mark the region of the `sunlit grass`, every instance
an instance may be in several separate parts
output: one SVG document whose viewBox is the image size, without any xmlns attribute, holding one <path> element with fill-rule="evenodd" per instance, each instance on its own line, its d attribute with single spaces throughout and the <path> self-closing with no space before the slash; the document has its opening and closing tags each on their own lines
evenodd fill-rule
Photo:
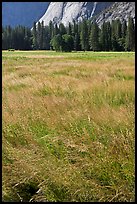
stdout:
<svg viewBox="0 0 137 204">
<path fill-rule="evenodd" d="M 2 163 L 3 201 L 28 201 L 32 199 L 36 201 L 42 200 L 64 202 L 64 201 L 95 202 L 109 202 L 113 201 L 126 202 L 130 202 L 135 200 L 135 191 L 134 187 L 135 177 L 134 166 L 135 160 L 134 155 L 135 151 L 134 144 L 134 116 L 135 88 L 134 83 L 135 73 L 135 57 L 134 53 L 123 52 L 119 53 L 115 52 L 84 52 L 58 53 L 50 51 L 17 51 L 13 52 L 3 51 L 2 54 L 2 125 Z"/>
</svg>

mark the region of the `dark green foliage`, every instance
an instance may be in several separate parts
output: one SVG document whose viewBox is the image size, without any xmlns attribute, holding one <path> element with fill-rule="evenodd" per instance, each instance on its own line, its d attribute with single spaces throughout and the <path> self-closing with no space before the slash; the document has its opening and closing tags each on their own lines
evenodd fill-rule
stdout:
<svg viewBox="0 0 137 204">
<path fill-rule="evenodd" d="M 2 49 L 14 49 L 18 50 L 19 49 L 23 50 L 27 50 L 31 49 L 31 33 L 30 29 L 26 28 L 23 26 L 18 26 L 14 28 L 14 29 L 9 26 L 8 26 L 2 29 Z"/>
<path fill-rule="evenodd" d="M 121 23 L 119 19 L 118 18 L 115 22 L 115 27 L 116 31 L 115 29 L 116 38 L 118 39 L 122 37 L 122 27 Z"/>
<path fill-rule="evenodd" d="M 31 50 L 31 49 L 36 50 L 46 50 L 67 51 L 79 51 L 83 50 L 85 51 L 89 50 L 96 51 L 135 51 L 135 27 L 134 23 L 133 18 L 129 17 L 128 25 L 126 21 L 121 22 L 119 19 L 114 20 L 110 23 L 104 21 L 100 29 L 94 18 L 94 22 L 84 19 L 80 22 L 76 22 L 75 20 L 66 27 L 61 22 L 59 25 L 55 24 L 51 21 L 50 21 L 48 26 L 44 26 L 44 22 L 40 23 L 40 22 L 36 23 L 35 21 L 31 30 L 28 28 L 22 26 L 18 26 L 14 28 L 9 27 L 11 26 L 2 27 L 2 49 Z"/>
<path fill-rule="evenodd" d="M 42 40 L 43 36 L 42 37 L 43 34 L 42 25 L 39 21 L 38 24 L 37 35 L 38 49 L 41 49 L 42 47 L 42 42 L 43 38 Z"/>
<path fill-rule="evenodd" d="M 105 42 L 106 38 L 105 34 L 106 36 L 105 23 L 103 23 L 103 25 L 101 27 L 100 37 L 99 40 L 101 48 L 101 50 L 105 50 L 105 47 L 106 43 Z"/>
<path fill-rule="evenodd" d="M 62 36 L 60 34 L 56 34 L 58 35 L 55 35 L 51 41 L 51 44 L 54 50 L 58 51 L 62 51 Z"/>
<path fill-rule="evenodd" d="M 51 20 L 49 23 L 49 30 L 50 40 L 53 38 L 54 34 L 54 26 Z"/>
<path fill-rule="evenodd" d="M 117 22 L 113 20 L 111 24 L 112 34 L 111 35 L 112 49 L 114 51 L 120 50 L 119 49 L 118 39 L 117 30 L 117 25 L 116 24 Z"/>
<path fill-rule="evenodd" d="M 69 52 L 73 50 L 73 37 L 71 35 L 65 34 L 62 36 L 63 43 L 62 44 L 62 51 L 64 51 Z"/>
<path fill-rule="evenodd" d="M 50 30 L 49 26 L 45 26 L 43 29 L 43 47 L 41 49 L 49 50 L 50 48 L 50 40 L 51 38 L 50 34 Z"/>
<path fill-rule="evenodd" d="M 67 29 L 67 33 L 68 35 L 72 35 L 72 26 L 70 22 L 69 21 L 69 25 Z"/>
<path fill-rule="evenodd" d="M 67 33 L 65 26 L 64 27 L 63 23 L 60 23 L 59 28 L 59 32 L 61 36 Z"/>
<path fill-rule="evenodd" d="M 111 26 L 109 22 L 104 22 L 101 28 L 100 37 L 100 42 L 101 50 L 103 51 L 107 51 L 111 50 L 112 45 L 111 38 Z"/>
<path fill-rule="evenodd" d="M 95 51 L 99 51 L 100 47 L 99 40 L 99 28 L 97 24 L 98 23 L 93 23 L 90 35 L 90 39 L 89 42 L 91 50 Z"/>
<path fill-rule="evenodd" d="M 53 34 L 54 32 L 53 37 L 56 35 L 60 33 L 59 30 L 58 26 L 59 25 L 55 24 Z"/>
<path fill-rule="evenodd" d="M 73 37 L 71 35 L 65 34 L 61 36 L 60 34 L 56 35 L 55 35 L 51 41 L 51 44 L 54 50 L 59 51 L 63 51 L 68 52 L 72 51 L 73 47 Z"/>
<path fill-rule="evenodd" d="M 126 50 L 129 51 L 134 51 L 135 49 L 135 30 L 133 18 L 129 17 L 128 20 L 127 32 L 126 37 Z"/>
<path fill-rule="evenodd" d="M 112 39 L 111 37 L 112 43 L 112 50 L 115 51 L 125 51 L 125 39 L 127 30 L 126 25 L 126 21 L 125 21 L 121 24 L 120 20 L 118 19 L 114 21 L 112 21 L 111 29 L 112 27 Z"/>
<path fill-rule="evenodd" d="M 82 50 L 87 51 L 89 48 L 89 41 L 88 30 L 88 26 L 87 21 L 85 18 L 82 22 L 81 27 L 80 37 L 81 41 L 81 46 Z"/>
<path fill-rule="evenodd" d="M 122 24 L 122 29 L 121 27 L 122 31 L 121 29 L 122 35 L 122 37 L 125 38 L 126 36 L 127 28 L 127 24 L 125 20 L 124 21 Z"/>
<path fill-rule="evenodd" d="M 37 35 L 36 22 L 34 22 L 32 32 L 32 48 L 35 50 L 39 49 L 38 48 Z"/>
<path fill-rule="evenodd" d="M 107 41 L 107 49 L 108 51 L 111 50 L 112 46 L 111 39 L 111 27 L 110 22 L 108 22 L 106 23 L 106 27 L 107 37 L 106 35 Z"/>
<path fill-rule="evenodd" d="M 81 50 L 80 41 L 80 31 L 78 23 L 75 22 L 75 20 L 73 20 L 73 29 L 72 34 L 74 42 L 74 50 L 76 51 Z"/>
</svg>

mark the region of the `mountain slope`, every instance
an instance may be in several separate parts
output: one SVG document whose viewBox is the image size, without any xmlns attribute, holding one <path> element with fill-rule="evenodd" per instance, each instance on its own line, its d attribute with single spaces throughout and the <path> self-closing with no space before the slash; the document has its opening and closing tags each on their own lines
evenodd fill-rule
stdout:
<svg viewBox="0 0 137 204">
<path fill-rule="evenodd" d="M 135 19 L 135 2 L 115 2 L 112 6 L 103 11 L 98 15 L 96 17 L 96 21 L 100 26 L 103 22 L 104 21 L 110 21 L 110 23 L 113 19 L 114 20 L 118 18 L 122 21 L 124 20 L 128 21 L 128 17 L 130 16 Z"/>
<path fill-rule="evenodd" d="M 105 19 L 105 21 L 111 21 L 117 19 L 115 18 L 120 18 L 121 22 L 125 19 L 127 21 L 129 15 L 135 18 L 135 2 L 51 2 L 47 10 L 40 20 L 39 19 L 40 22 L 44 21 L 44 25 L 48 25 L 51 19 L 55 25 L 56 22 L 57 24 L 62 23 L 66 26 L 67 26 L 69 22 L 73 22 L 73 19 L 77 21 L 81 21 L 83 17 L 84 18 L 91 19 L 95 17 L 98 24 L 101 25 Z"/>
<path fill-rule="evenodd" d="M 58 24 L 62 22 L 65 26 L 68 25 L 68 22 L 72 22 L 74 18 L 77 22 L 78 21 L 82 20 L 82 18 L 90 18 L 103 10 L 113 4 L 113 2 L 51 2 L 46 12 L 39 21 L 41 22 L 44 21 L 44 25 L 48 25 L 50 21 L 50 20 Z"/>
</svg>

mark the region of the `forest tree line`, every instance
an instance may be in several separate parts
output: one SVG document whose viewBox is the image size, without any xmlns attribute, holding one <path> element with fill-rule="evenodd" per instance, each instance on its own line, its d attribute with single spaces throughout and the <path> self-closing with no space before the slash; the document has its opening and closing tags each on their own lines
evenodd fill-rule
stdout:
<svg viewBox="0 0 137 204">
<path fill-rule="evenodd" d="M 48 26 L 44 26 L 44 22 L 40 23 L 39 21 L 37 25 L 35 21 L 32 29 L 20 25 L 13 28 L 9 27 L 11 26 L 2 27 L 2 49 L 5 50 L 9 49 L 24 50 L 49 50 L 64 51 L 69 52 L 73 50 L 76 51 L 135 51 L 135 26 L 133 18 L 129 16 L 128 22 L 124 21 L 122 22 L 118 19 L 114 20 L 110 23 L 111 22 L 104 22 L 100 28 L 95 21 L 93 22 L 85 19 L 78 23 L 75 20 L 66 27 L 61 23 L 59 25 L 55 24 L 51 21 L 50 21 Z"/>
</svg>

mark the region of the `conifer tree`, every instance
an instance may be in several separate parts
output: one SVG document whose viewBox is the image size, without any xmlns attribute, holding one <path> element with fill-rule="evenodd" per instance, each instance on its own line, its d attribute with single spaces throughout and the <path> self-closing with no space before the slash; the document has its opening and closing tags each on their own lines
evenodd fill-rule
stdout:
<svg viewBox="0 0 137 204">
<path fill-rule="evenodd" d="M 36 22 L 33 23 L 32 36 L 32 47 L 34 50 L 38 49 L 37 35 Z"/>
<path fill-rule="evenodd" d="M 42 21 L 41 24 L 41 34 L 40 47 L 43 51 L 44 48 L 44 45 L 43 44 L 45 39 L 44 38 L 44 21 Z"/>
<path fill-rule="evenodd" d="M 79 27 L 78 23 L 74 20 L 73 21 L 73 26 L 72 33 L 74 44 L 73 43 L 74 47 L 75 52 L 76 51 L 81 50 L 80 43 L 80 34 Z"/>
<path fill-rule="evenodd" d="M 125 19 L 122 24 L 122 30 L 121 28 L 122 36 L 124 39 L 126 37 L 127 27 L 127 23 Z"/>
<path fill-rule="evenodd" d="M 92 25 L 91 30 L 89 42 L 90 46 L 90 49 L 94 51 L 99 51 L 100 50 L 99 37 L 99 28 L 96 22 L 95 21 Z"/>
<path fill-rule="evenodd" d="M 60 32 L 57 24 L 55 24 L 53 34 L 53 38 L 56 34 L 57 36 Z"/>
<path fill-rule="evenodd" d="M 129 17 L 128 19 L 128 23 L 126 37 L 126 44 L 125 47 L 126 45 L 126 50 L 129 51 L 134 51 L 135 49 L 135 31 L 133 18 Z"/>
<path fill-rule="evenodd" d="M 101 27 L 100 37 L 99 40 L 102 52 L 103 51 L 107 51 L 108 44 L 107 43 L 107 27 L 105 22 L 104 21 Z"/>
<path fill-rule="evenodd" d="M 128 26 L 125 20 L 122 24 L 119 19 L 115 20 L 112 20 L 111 24 L 108 22 L 104 22 L 100 29 L 95 21 L 91 23 L 91 22 L 85 19 L 79 23 L 73 20 L 73 24 L 69 23 L 68 27 L 66 27 L 62 24 L 58 25 L 50 22 L 48 26 L 44 26 L 44 22 L 40 23 L 40 21 L 36 26 L 36 22 L 34 22 L 32 30 L 23 26 L 17 26 L 14 28 L 9 27 L 11 26 L 2 27 L 2 49 L 11 49 L 9 48 L 26 50 L 31 49 L 44 49 L 48 50 L 52 48 L 54 44 L 54 49 L 62 51 L 76 50 L 84 50 L 84 51 L 88 50 L 99 51 L 97 50 L 106 51 L 112 50 L 115 51 L 135 51 L 135 27 L 134 23 L 133 18 L 129 17 L 128 22 Z M 71 43 L 71 49 L 68 43 L 72 42 Z"/>
<path fill-rule="evenodd" d="M 108 51 L 112 49 L 112 45 L 111 38 L 112 33 L 111 26 L 110 22 L 106 22 L 106 37 L 107 51 Z"/>
<path fill-rule="evenodd" d="M 45 26 L 43 30 L 43 49 L 48 50 L 52 49 L 51 48 L 50 43 L 51 40 L 50 35 L 50 27 L 49 26 Z"/>
<path fill-rule="evenodd" d="M 112 33 L 111 31 L 111 37 L 112 49 L 113 51 L 117 51 L 118 49 L 118 45 L 116 31 L 116 21 L 114 20 L 112 20 L 111 25 L 111 29 Z"/>
<path fill-rule="evenodd" d="M 89 39 L 88 36 L 89 38 L 88 33 L 88 29 L 87 20 L 85 19 L 84 18 L 81 24 L 80 40 L 82 50 L 87 51 L 89 48 Z"/>
<path fill-rule="evenodd" d="M 54 26 L 51 20 L 49 23 L 49 29 L 50 41 L 53 37 L 54 33 Z"/>
<path fill-rule="evenodd" d="M 41 24 L 42 23 L 38 22 L 37 32 L 37 36 L 38 48 L 40 51 L 42 44 L 42 31 Z"/>
<path fill-rule="evenodd" d="M 72 26 L 70 22 L 69 23 L 67 30 L 67 34 L 72 36 Z"/>
<path fill-rule="evenodd" d="M 122 26 L 120 20 L 121 19 L 116 19 L 115 22 L 115 33 L 117 40 L 122 37 Z"/>
<path fill-rule="evenodd" d="M 31 39 L 31 30 L 28 28 L 24 27 L 25 31 L 24 36 L 24 50 L 31 50 L 31 42 L 32 44 Z"/>
<path fill-rule="evenodd" d="M 66 29 L 63 23 L 60 23 L 59 26 L 59 32 L 61 36 L 67 33 Z"/>
</svg>

